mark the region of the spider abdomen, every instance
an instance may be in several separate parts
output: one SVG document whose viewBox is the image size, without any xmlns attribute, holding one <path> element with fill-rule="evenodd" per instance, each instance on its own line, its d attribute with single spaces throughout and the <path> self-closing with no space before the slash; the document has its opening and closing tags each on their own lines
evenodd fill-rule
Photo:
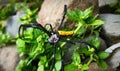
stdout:
<svg viewBox="0 0 120 71">
<path fill-rule="evenodd" d="M 59 35 L 62 36 L 70 36 L 74 34 L 74 32 L 72 31 L 58 31 Z"/>
</svg>

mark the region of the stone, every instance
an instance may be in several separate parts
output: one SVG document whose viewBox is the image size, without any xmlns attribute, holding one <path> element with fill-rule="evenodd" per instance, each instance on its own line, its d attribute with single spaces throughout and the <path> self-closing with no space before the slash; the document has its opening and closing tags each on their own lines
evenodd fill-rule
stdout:
<svg viewBox="0 0 120 71">
<path fill-rule="evenodd" d="M 45 26 L 47 24 L 51 24 L 54 29 L 57 29 L 59 26 L 63 15 L 64 5 L 66 4 L 68 9 L 73 9 L 71 10 L 79 9 L 84 10 L 89 7 L 91 6 L 95 6 L 94 13 L 94 14 L 98 13 L 98 8 L 99 10 L 98 5 L 98 0 L 45 0 L 42 5 L 41 8 L 41 9 L 38 14 L 39 18 L 38 17 L 37 22 L 43 26 Z M 64 23 L 68 21 L 66 20 L 64 20 Z M 67 23 L 72 24 L 70 22 Z"/>
<path fill-rule="evenodd" d="M 99 0 L 99 7 L 107 5 L 112 3 L 118 0 Z"/>
<path fill-rule="evenodd" d="M 12 36 L 10 37 L 16 37 L 16 36 L 18 33 L 18 29 L 20 25 L 19 19 L 24 16 L 25 16 L 25 13 L 22 11 L 18 11 L 17 14 L 8 18 L 5 23 L 6 25 L 6 33 L 8 33 Z"/>
<path fill-rule="evenodd" d="M 120 15 L 112 14 L 100 14 L 100 17 L 99 18 L 103 20 L 105 23 L 102 27 L 103 28 L 101 33 L 101 37 L 105 40 L 108 46 L 110 46 L 116 43 L 120 42 L 120 22 L 119 18 L 120 20 Z"/>
<path fill-rule="evenodd" d="M 107 48 L 105 51 L 106 52 L 112 53 L 114 51 L 118 48 L 120 47 L 120 42 L 118 43 L 117 43 Z"/>
<path fill-rule="evenodd" d="M 111 54 L 109 58 L 107 60 L 107 64 L 108 62 L 109 66 L 115 70 L 118 69 L 116 68 L 120 66 L 120 43 L 117 43 L 113 45 L 106 49 L 105 51 L 110 53 Z"/>
<path fill-rule="evenodd" d="M 19 59 L 19 57 L 17 53 L 17 49 L 15 45 L 13 45 L 9 46 L 0 48 L 0 71 L 10 71 L 14 70 L 18 63 Z"/>
</svg>

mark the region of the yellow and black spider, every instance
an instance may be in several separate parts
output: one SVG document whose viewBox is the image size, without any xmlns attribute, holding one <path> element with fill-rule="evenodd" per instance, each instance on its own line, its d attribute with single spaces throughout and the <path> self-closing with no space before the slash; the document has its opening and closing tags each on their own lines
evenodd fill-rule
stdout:
<svg viewBox="0 0 120 71">
<path fill-rule="evenodd" d="M 63 39 L 64 41 L 62 42 L 68 42 L 74 44 L 75 42 L 75 40 L 65 40 L 62 38 L 60 37 L 68 36 L 72 36 L 74 33 L 74 31 L 64 31 L 60 30 L 56 31 L 53 31 L 53 29 L 51 25 L 52 24 L 47 24 L 45 25 L 49 25 L 51 30 L 51 31 L 46 30 L 41 24 L 38 24 L 37 22 L 33 24 L 22 24 L 20 25 L 18 33 L 20 38 L 24 37 L 23 33 L 24 33 L 24 29 L 32 27 L 33 28 L 35 28 L 41 30 L 46 33 L 49 37 L 48 41 L 52 46 L 53 44 L 54 52 L 53 53 L 54 57 L 52 63 L 52 67 L 51 71 L 53 69 L 55 65 L 55 61 L 56 49 L 56 44 Z M 63 23 L 67 10 L 67 5 L 64 5 L 64 14 L 61 21 L 59 28 L 60 28 Z M 60 51 L 60 54 L 62 62 L 62 66 L 61 71 L 64 71 L 64 64 L 62 56 L 62 49 L 63 48 L 59 47 Z M 78 43 L 82 43 L 94 48 L 96 47 L 86 42 L 82 42 L 78 41 Z M 21 31 L 21 27 L 22 29 L 23 31 Z"/>
</svg>

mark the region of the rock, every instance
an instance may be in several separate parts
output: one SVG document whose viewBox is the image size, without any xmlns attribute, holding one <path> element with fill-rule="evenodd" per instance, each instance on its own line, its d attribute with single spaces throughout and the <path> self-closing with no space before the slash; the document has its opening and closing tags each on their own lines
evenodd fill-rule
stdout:
<svg viewBox="0 0 120 71">
<path fill-rule="evenodd" d="M 17 12 L 17 14 L 8 18 L 6 21 L 6 33 L 9 33 L 12 37 L 16 37 L 17 33 L 18 33 L 18 29 L 20 25 L 19 19 L 25 15 L 26 14 L 22 11 L 18 11 L 20 12 Z"/>
<path fill-rule="evenodd" d="M 51 24 L 54 29 L 57 29 L 60 24 L 63 14 L 64 5 L 66 4 L 68 9 L 73 9 L 71 10 L 75 9 L 79 9 L 84 10 L 89 7 L 94 5 L 95 7 L 94 12 L 95 14 L 98 13 L 98 8 L 99 10 L 98 5 L 98 0 L 45 0 L 42 5 L 41 9 L 38 14 L 39 18 L 37 20 L 38 23 L 43 25 L 44 27 L 46 23 L 47 24 Z M 65 22 L 68 20 L 63 21 Z"/>
<path fill-rule="evenodd" d="M 105 22 L 104 26 L 103 24 L 103 29 L 101 33 L 102 38 L 106 41 L 107 45 L 110 46 L 118 42 L 120 42 L 120 22 L 119 18 L 120 20 L 120 15 L 112 14 L 101 14 L 100 17 L 101 20 L 102 18 Z"/>
<path fill-rule="evenodd" d="M 0 49 L 0 71 L 10 71 L 14 70 L 18 63 L 19 59 L 17 52 L 17 50 L 16 46 L 6 46 L 8 47 L 4 47 Z"/>
<path fill-rule="evenodd" d="M 113 45 L 106 49 L 105 51 L 111 53 L 111 55 L 107 60 L 108 63 L 110 67 L 114 69 L 115 71 L 119 65 L 120 67 L 120 43 L 117 43 Z"/>
<path fill-rule="evenodd" d="M 112 53 L 114 51 L 118 48 L 120 47 L 120 42 L 118 43 L 117 43 L 107 48 L 105 51 L 106 52 Z"/>
<path fill-rule="evenodd" d="M 118 0 L 99 0 L 99 7 L 107 5 L 112 3 Z"/>
<path fill-rule="evenodd" d="M 88 70 L 86 71 L 116 71 L 114 70 L 113 69 L 109 67 L 105 70 L 102 69 L 98 67 L 97 63 L 96 62 L 92 62 L 94 63 L 91 63 Z"/>
</svg>

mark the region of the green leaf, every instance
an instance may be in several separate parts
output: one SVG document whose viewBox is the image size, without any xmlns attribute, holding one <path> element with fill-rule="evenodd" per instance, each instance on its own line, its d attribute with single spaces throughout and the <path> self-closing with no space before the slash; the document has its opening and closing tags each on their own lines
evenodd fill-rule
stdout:
<svg viewBox="0 0 120 71">
<path fill-rule="evenodd" d="M 65 66 L 65 71 L 75 71 L 78 67 L 77 66 L 73 64 L 70 64 Z"/>
<path fill-rule="evenodd" d="M 38 67 L 37 71 L 44 71 L 44 66 L 40 64 Z"/>
<path fill-rule="evenodd" d="M 79 49 L 77 51 L 82 54 L 84 54 L 88 56 L 91 54 L 92 54 L 92 52 L 87 50 L 89 49 L 86 47 L 83 48 L 79 47 Z"/>
<path fill-rule="evenodd" d="M 24 41 L 21 39 L 17 39 L 16 42 L 17 48 L 18 46 L 18 51 L 20 54 L 20 56 L 24 54 L 26 52 L 25 45 L 25 41 Z"/>
<path fill-rule="evenodd" d="M 120 9 L 119 7 L 116 11 L 116 12 L 120 13 Z"/>
<path fill-rule="evenodd" d="M 81 59 L 79 53 L 78 52 L 74 52 L 72 58 L 73 62 L 72 63 L 76 65 L 79 65 L 81 63 Z"/>
<path fill-rule="evenodd" d="M 97 37 L 97 32 L 96 35 L 96 36 L 93 37 L 88 40 L 89 43 L 93 45 L 98 49 L 99 49 L 100 45 L 100 40 L 98 36 Z"/>
<path fill-rule="evenodd" d="M 66 15 L 67 15 L 68 18 L 73 21 L 78 22 L 80 21 L 82 16 L 83 16 L 83 12 L 77 9 L 77 10 L 74 11 L 68 10 Z"/>
<path fill-rule="evenodd" d="M 55 67 L 57 71 L 60 71 L 62 65 L 62 61 L 60 60 L 55 63 Z"/>
<path fill-rule="evenodd" d="M 25 47 L 25 42 L 21 39 L 17 39 L 16 43 L 17 47 Z"/>
<path fill-rule="evenodd" d="M 84 11 L 84 14 L 83 19 L 87 19 L 88 17 L 92 15 L 93 10 L 93 6 L 88 8 Z"/>
<path fill-rule="evenodd" d="M 57 51 L 56 54 L 56 60 L 61 60 L 61 56 L 59 51 Z"/>
<path fill-rule="evenodd" d="M 99 67 L 103 69 L 107 69 L 108 65 L 107 64 L 104 60 L 99 60 L 98 65 Z"/>
<path fill-rule="evenodd" d="M 102 51 L 98 53 L 99 58 L 101 59 L 105 59 L 109 57 L 110 53 Z"/>
<path fill-rule="evenodd" d="M 45 65 L 47 61 L 47 57 L 45 56 L 41 56 L 40 59 L 41 64 L 44 65 Z"/>
<path fill-rule="evenodd" d="M 101 20 L 96 20 L 92 22 L 91 25 L 101 25 L 105 23 Z"/>
<path fill-rule="evenodd" d="M 88 64 L 84 64 L 81 68 L 80 71 L 83 71 L 88 70 L 89 67 Z"/>
</svg>

